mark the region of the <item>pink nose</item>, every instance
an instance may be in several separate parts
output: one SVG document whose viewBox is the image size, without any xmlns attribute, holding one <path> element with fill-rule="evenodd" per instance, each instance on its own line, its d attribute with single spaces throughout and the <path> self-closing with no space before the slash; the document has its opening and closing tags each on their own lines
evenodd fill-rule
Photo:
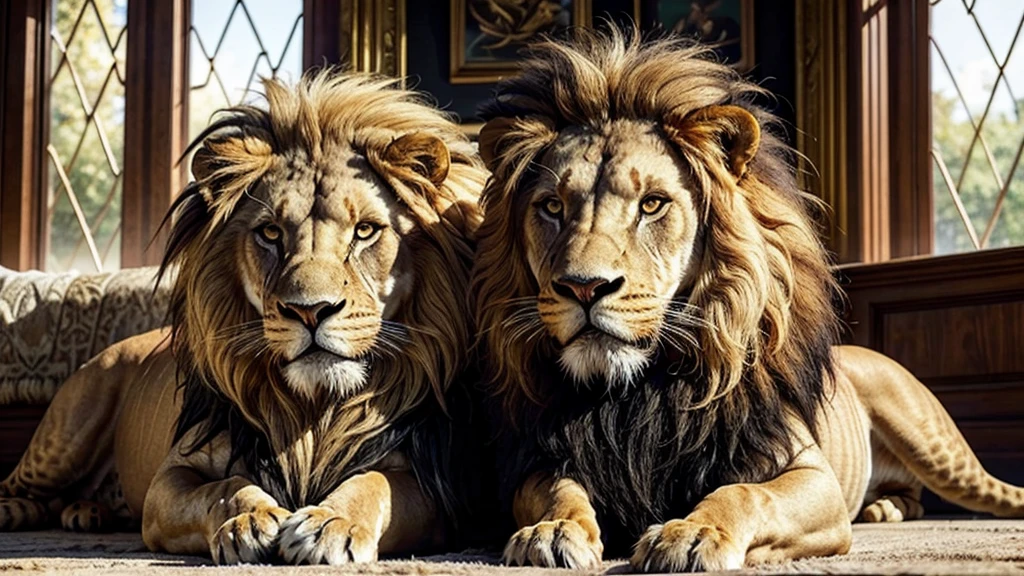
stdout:
<svg viewBox="0 0 1024 576">
<path fill-rule="evenodd" d="M 277 304 L 278 310 L 282 316 L 299 322 L 306 326 L 310 331 L 315 331 L 320 323 L 344 308 L 346 301 L 342 300 L 335 303 L 324 302 L 320 302 L 310 305 L 279 301 Z"/>
<path fill-rule="evenodd" d="M 575 300 L 585 306 L 591 305 L 602 298 L 617 291 L 622 285 L 624 278 L 620 277 L 614 280 L 610 280 L 603 278 L 581 278 L 573 276 L 566 276 L 552 282 L 554 291 L 562 296 Z"/>
</svg>

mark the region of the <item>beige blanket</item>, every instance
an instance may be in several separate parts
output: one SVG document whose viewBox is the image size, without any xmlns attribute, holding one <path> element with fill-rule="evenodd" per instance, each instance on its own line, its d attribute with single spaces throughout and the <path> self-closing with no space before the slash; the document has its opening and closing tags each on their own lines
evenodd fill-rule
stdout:
<svg viewBox="0 0 1024 576">
<path fill-rule="evenodd" d="M 26 570 L 57 574 L 123 574 L 127 575 L 158 574 L 181 576 L 226 574 L 237 575 L 254 574 L 267 575 L 296 572 L 304 574 L 382 574 L 393 575 L 480 574 L 488 576 L 531 576 L 541 573 L 556 575 L 569 573 L 562 570 L 516 569 L 496 565 L 494 556 L 483 552 L 388 561 L 339 568 L 311 567 L 253 566 L 213 568 L 205 559 L 154 554 L 146 550 L 137 534 L 87 535 L 49 531 L 30 533 L 0 534 L 0 574 L 15 574 Z M 805 560 L 780 566 L 766 566 L 748 572 L 794 574 L 823 573 L 848 574 L 1024 574 L 1024 521 L 958 520 L 926 520 L 899 524 L 855 526 L 853 549 L 847 556 Z M 628 573 L 628 567 L 622 560 L 606 562 L 602 572 L 613 574 Z"/>
</svg>

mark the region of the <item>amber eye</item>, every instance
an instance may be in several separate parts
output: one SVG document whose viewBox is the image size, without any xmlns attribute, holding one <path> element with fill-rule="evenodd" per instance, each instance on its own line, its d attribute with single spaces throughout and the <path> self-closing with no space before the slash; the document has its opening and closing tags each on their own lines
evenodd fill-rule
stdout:
<svg viewBox="0 0 1024 576">
<path fill-rule="evenodd" d="M 661 196 L 653 195 L 648 195 L 640 202 L 640 210 L 642 214 L 649 216 L 658 213 L 669 201 L 668 199 Z"/>
<path fill-rule="evenodd" d="M 258 227 L 255 231 L 258 237 L 267 243 L 272 244 L 277 243 L 282 238 L 282 230 L 277 226 L 273 224 L 266 224 Z"/>
<path fill-rule="evenodd" d="M 558 220 L 561 216 L 563 211 L 563 205 L 562 201 L 554 197 L 550 197 L 543 200 L 539 203 L 541 209 L 549 216 Z"/>
<path fill-rule="evenodd" d="M 355 230 L 355 237 L 360 240 L 367 240 L 374 236 L 383 226 L 370 222 L 363 221 L 356 225 Z"/>
</svg>

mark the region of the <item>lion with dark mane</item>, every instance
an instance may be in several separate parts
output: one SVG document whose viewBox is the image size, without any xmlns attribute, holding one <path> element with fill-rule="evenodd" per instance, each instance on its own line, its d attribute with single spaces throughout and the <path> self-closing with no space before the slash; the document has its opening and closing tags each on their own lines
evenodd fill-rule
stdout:
<svg viewBox="0 0 1024 576">
<path fill-rule="evenodd" d="M 710 58 L 706 49 L 670 39 L 644 43 L 613 28 L 607 33 L 580 31 L 572 43 L 544 42 L 531 47 L 518 75 L 500 83 L 495 98 L 483 107 L 479 151 L 493 174 L 481 198 L 484 210 L 472 285 L 480 341 L 492 390 L 499 401 L 503 496 L 519 527 L 505 548 L 506 563 L 582 568 L 598 564 L 606 547 L 618 554 L 632 546 L 632 566 L 647 571 L 732 569 L 747 564 L 848 551 L 853 518 L 890 521 L 920 516 L 921 484 L 970 509 L 1018 516 L 1024 514 L 1024 492 L 987 475 L 941 406 L 921 383 L 890 359 L 860 348 L 837 347 L 837 287 L 810 215 L 811 200 L 797 189 L 787 149 L 773 133 L 777 121 L 754 102 L 764 91 Z"/>
<path fill-rule="evenodd" d="M 471 316 L 466 300 L 473 234 L 480 219 L 476 201 L 487 174 L 469 141 L 447 116 L 389 80 L 325 72 L 305 78 L 292 89 L 275 80 L 264 81 L 266 107 L 243 105 L 227 111 L 198 137 L 192 167 L 196 180 L 177 199 L 163 270 L 177 270 L 172 292 L 170 346 L 160 331 L 121 343 L 91 362 L 61 390 L 21 464 L 7 481 L 0 528 L 29 528 L 44 521 L 46 500 L 99 496 L 70 490 L 96 474 L 119 473 L 130 516 L 141 517 L 143 536 L 150 548 L 178 553 L 207 553 L 220 563 L 279 561 L 298 563 L 369 561 L 384 553 L 408 553 L 446 543 L 466 504 L 455 474 L 458 442 L 466 433 L 443 411 L 464 402 L 458 385 L 471 335 Z M 176 381 L 184 388 L 180 402 L 173 399 Z"/>
</svg>

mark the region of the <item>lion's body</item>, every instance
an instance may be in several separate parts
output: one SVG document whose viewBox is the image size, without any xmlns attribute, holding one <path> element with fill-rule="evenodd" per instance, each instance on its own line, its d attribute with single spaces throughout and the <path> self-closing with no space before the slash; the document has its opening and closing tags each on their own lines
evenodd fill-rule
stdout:
<svg viewBox="0 0 1024 576">
<path fill-rule="evenodd" d="M 1024 492 L 986 474 L 944 410 L 923 385 L 890 359 L 863 349 L 838 347 L 837 288 L 810 214 L 811 199 L 798 190 L 786 148 L 770 130 L 776 121 L 754 103 L 761 91 L 696 47 L 667 40 L 644 44 L 613 29 L 607 33 L 579 32 L 574 42 L 542 42 L 529 53 L 518 76 L 499 82 L 495 99 L 482 108 L 481 154 L 494 174 L 483 194 L 485 213 L 474 272 L 477 327 L 498 412 L 504 499 L 520 527 L 504 549 L 507 563 L 594 568 L 604 552 L 631 553 L 634 568 L 646 571 L 715 570 L 849 550 L 852 519 L 895 520 L 920 516 L 920 484 L 967 508 L 1013 516 L 1024 516 Z"/>
<path fill-rule="evenodd" d="M 62 525 L 69 530 L 109 530 L 139 525 L 146 490 L 169 450 L 180 403 L 176 402 L 173 358 L 168 349 L 169 331 L 156 330 L 114 344 L 81 368 L 59 389 L 18 466 L 0 486 L 0 496 L 20 496 L 15 502 L 6 502 L 0 529 L 23 529 L 41 525 L 48 509 L 60 515 Z"/>
<path fill-rule="evenodd" d="M 986 472 L 949 415 L 932 393 L 902 366 L 881 354 L 858 347 L 842 346 L 836 348 L 837 366 L 834 392 L 825 402 L 818 442 L 840 484 L 851 520 L 859 517 L 867 522 L 896 521 L 919 518 L 923 513 L 920 497 L 923 485 L 949 501 L 971 510 L 1006 517 L 1024 517 L 1024 490 L 997 480 Z"/>
<path fill-rule="evenodd" d="M 105 468 L 83 457 L 115 463 L 126 502 L 124 516 L 142 520 L 142 535 L 149 548 L 179 553 L 208 553 L 220 564 L 280 559 L 292 563 L 366 561 L 382 553 L 406 553 L 442 545 L 466 510 L 460 446 L 471 436 L 463 426 L 465 352 L 472 334 L 466 297 L 473 237 L 480 218 L 476 201 L 487 175 L 468 140 L 447 116 L 390 81 L 357 74 L 335 76 L 326 72 L 305 78 L 292 89 L 272 79 L 264 82 L 267 107 L 242 106 L 229 110 L 198 138 L 191 168 L 197 179 L 176 199 L 164 268 L 176 268 L 170 308 L 171 335 L 147 361 L 140 355 L 168 334 L 150 334 L 116 345 L 71 378 L 50 408 L 20 467 L 5 485 L 8 499 L 0 499 L 0 529 L 26 529 L 46 522 L 46 509 L 29 518 L 7 504 L 59 498 L 74 475 Z M 45 454 L 47 462 L 26 478 L 36 454 Z M 49 483 L 38 482 L 39 471 L 60 477 Z M 71 435 L 75 441 L 53 449 Z"/>
</svg>

